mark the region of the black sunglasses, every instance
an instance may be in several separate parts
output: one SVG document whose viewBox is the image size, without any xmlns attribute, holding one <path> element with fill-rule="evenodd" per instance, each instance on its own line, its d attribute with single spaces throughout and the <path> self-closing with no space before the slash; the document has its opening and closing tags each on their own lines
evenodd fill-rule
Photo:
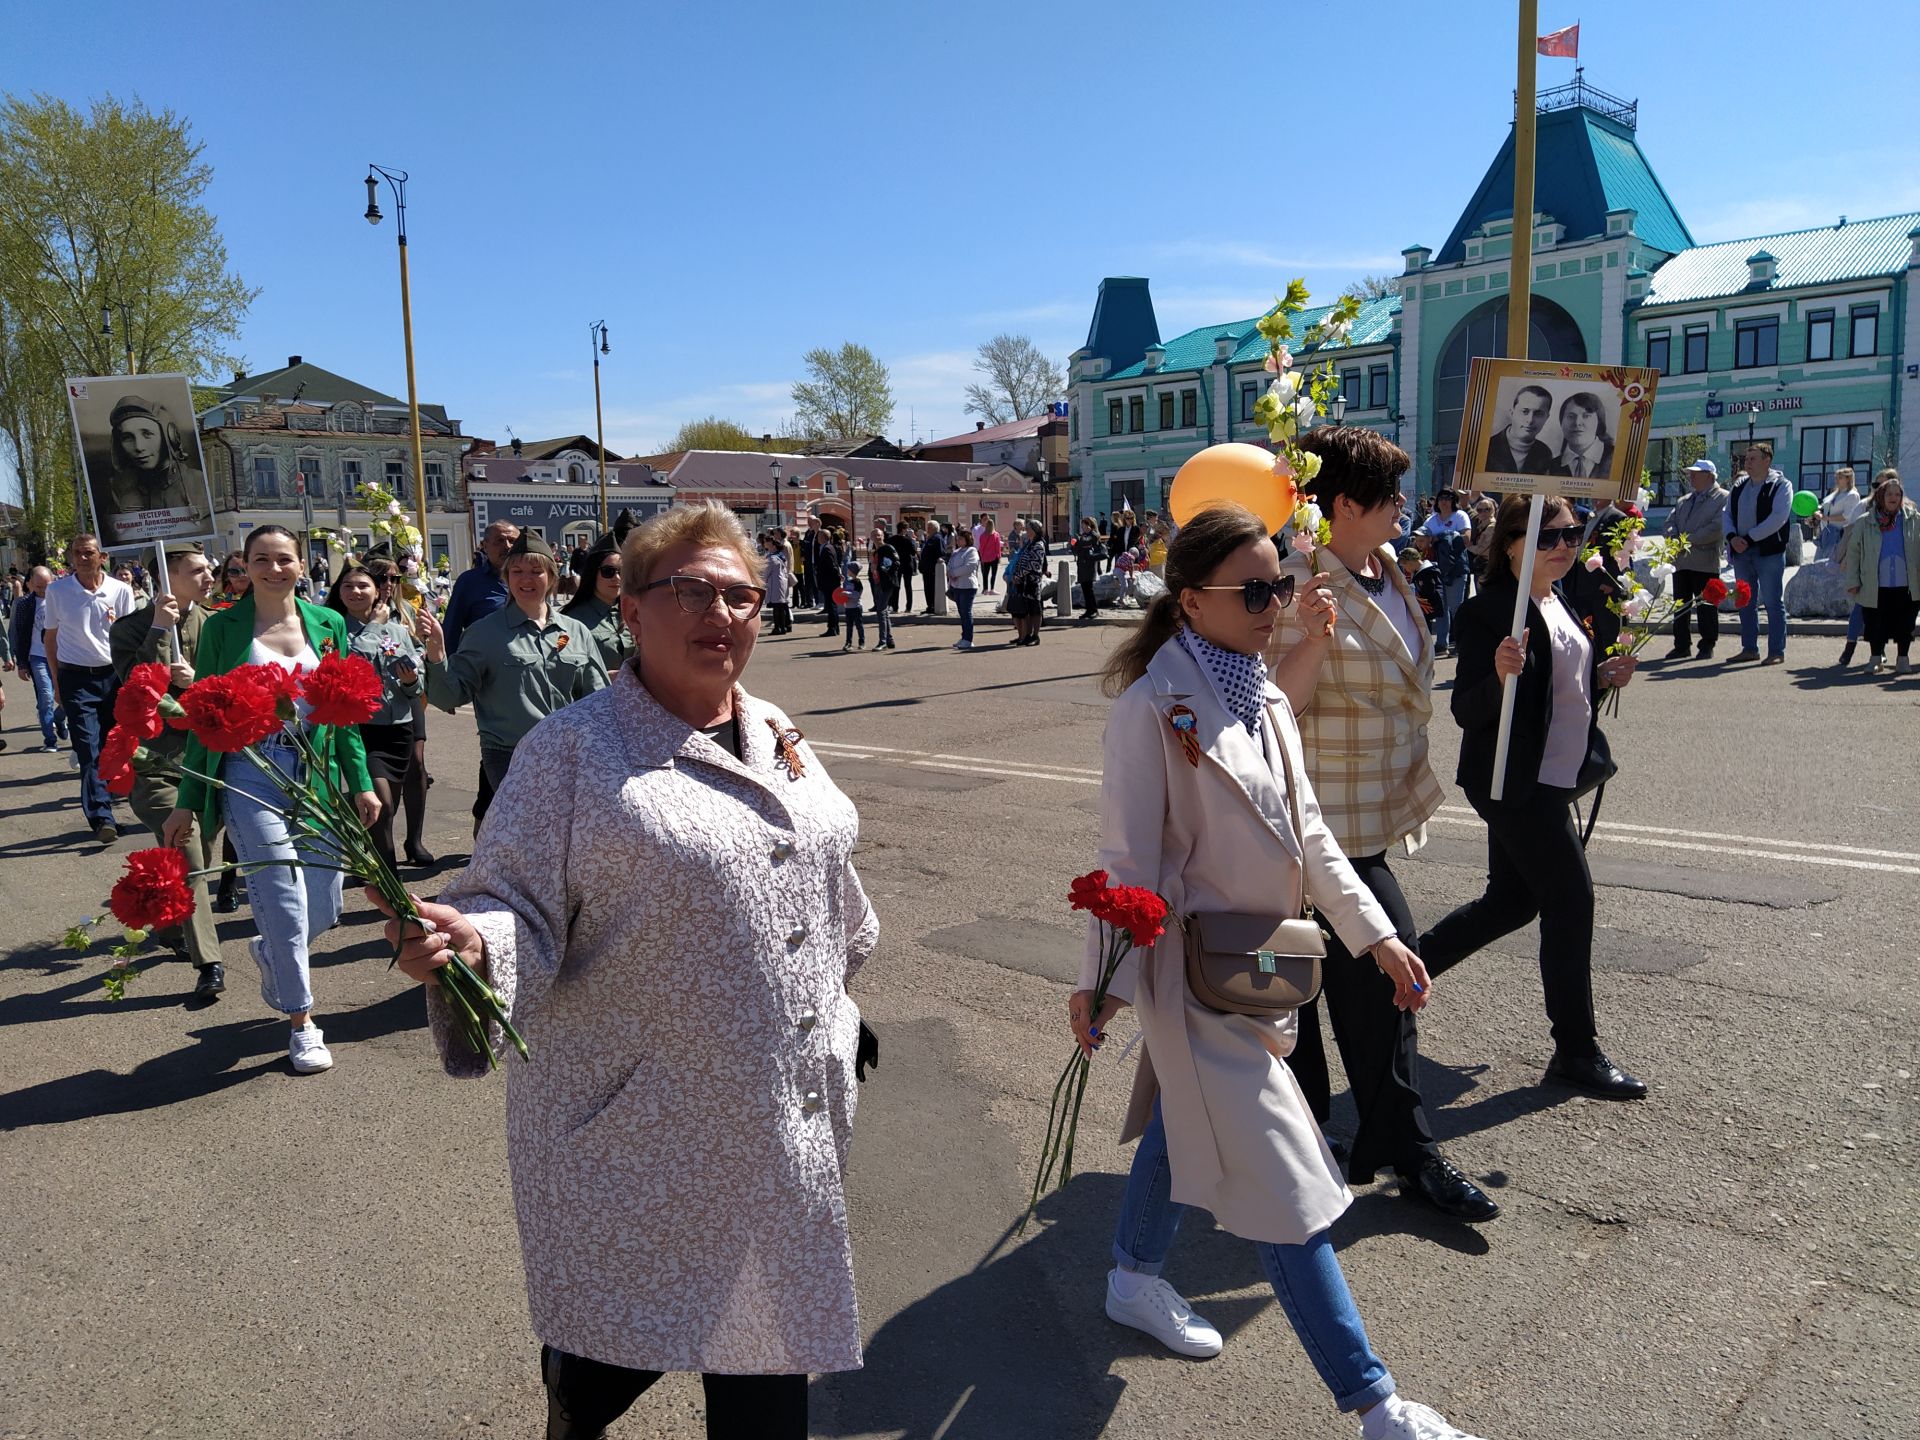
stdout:
<svg viewBox="0 0 1920 1440">
<path fill-rule="evenodd" d="M 1558 527 L 1543 527 L 1538 534 L 1537 549 L 1541 551 L 1549 551 L 1561 545 L 1577 546 L 1585 530 L 1584 526 L 1577 524 Z"/>
<path fill-rule="evenodd" d="M 602 565 L 598 571 L 599 578 L 605 579 L 618 578 L 621 572 L 618 564 Z"/>
<path fill-rule="evenodd" d="M 1264 614 L 1276 601 L 1282 610 L 1291 604 L 1295 593 L 1295 577 L 1287 575 L 1276 581 L 1253 579 L 1238 585 L 1194 587 L 1204 591 L 1237 591 L 1241 593 L 1247 612 L 1253 615 Z"/>
<path fill-rule="evenodd" d="M 240 566 L 230 566 L 225 571 L 225 575 L 231 577 L 243 576 L 247 573 L 245 568 Z"/>
</svg>

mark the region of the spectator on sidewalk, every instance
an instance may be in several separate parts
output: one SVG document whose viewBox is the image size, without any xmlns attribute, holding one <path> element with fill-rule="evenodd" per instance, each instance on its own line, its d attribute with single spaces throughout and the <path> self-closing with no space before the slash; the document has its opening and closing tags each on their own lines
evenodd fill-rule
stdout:
<svg viewBox="0 0 1920 1440">
<path fill-rule="evenodd" d="M 984 519 L 977 533 L 975 542 L 983 568 L 984 588 L 987 593 L 995 593 L 1004 547 L 1003 538 L 997 530 L 997 519 L 989 514 Z"/>
<path fill-rule="evenodd" d="M 1734 485 L 1727 503 L 1727 531 L 1734 575 L 1751 586 L 1752 603 L 1739 611 L 1743 649 L 1733 659 L 1737 662 L 1759 661 L 1766 665 L 1784 664 L 1787 637 L 1784 586 L 1788 526 L 1791 520 L 1791 488 L 1783 474 L 1772 466 L 1773 451 L 1770 442 L 1756 441 L 1745 453 L 1742 478 Z M 1761 661 L 1759 647 L 1759 612 L 1764 606 L 1767 618 L 1767 657 Z"/>
<path fill-rule="evenodd" d="M 1866 510 L 1846 532 L 1841 563 L 1846 590 L 1863 609 L 1867 642 L 1871 657 L 1868 673 L 1877 674 L 1886 668 L 1885 650 L 1890 641 L 1896 650 L 1894 673 L 1902 676 L 1910 671 L 1909 653 L 1914 633 L 1916 607 L 1920 605 L 1920 510 L 1906 500 L 1897 471 L 1889 467 L 1878 474 Z"/>
<path fill-rule="evenodd" d="M 875 651 L 896 648 L 892 637 L 891 612 L 897 608 L 902 570 L 899 557 L 883 525 L 877 525 L 872 534 L 869 557 L 871 587 L 870 600 L 876 624 Z"/>
<path fill-rule="evenodd" d="M 1686 537 L 1689 547 L 1675 560 L 1674 600 L 1692 603 L 1677 611 L 1674 621 L 1674 642 L 1666 659 L 1687 659 L 1692 653 L 1692 623 L 1697 612 L 1700 641 L 1697 658 L 1711 659 L 1718 638 L 1718 606 L 1700 599 L 1704 586 L 1721 575 L 1727 492 L 1718 483 L 1716 462 L 1703 456 L 1682 471 L 1692 489 L 1669 514 L 1663 531 L 1668 537 Z"/>
<path fill-rule="evenodd" d="M 82 810 L 97 842 L 108 845 L 118 838 L 112 797 L 99 777 L 97 764 L 100 747 L 113 723 L 112 705 L 115 688 L 109 632 L 114 621 L 135 611 L 136 599 L 130 586 L 105 572 L 106 557 L 98 537 L 82 532 L 70 542 L 67 552 L 71 573 L 53 582 L 46 591 L 43 642 L 57 702 L 65 708 L 80 773 Z"/>
<path fill-rule="evenodd" d="M 938 522 L 929 521 L 920 545 L 918 559 L 925 595 L 924 615 L 933 613 L 936 588 L 942 579 L 947 554 L 947 550 Z"/>
<path fill-rule="evenodd" d="M 1821 524 L 1816 543 L 1816 560 L 1823 560 L 1835 557 L 1846 530 L 1865 506 L 1865 502 L 1857 490 L 1855 472 L 1851 467 L 1841 467 L 1834 473 L 1832 490 L 1821 503 L 1817 513 Z"/>
<path fill-rule="evenodd" d="M 913 576 L 918 563 L 919 543 L 906 521 L 899 521 L 890 543 L 897 560 L 895 573 L 900 587 L 898 603 L 890 608 L 905 613 L 911 613 L 913 605 Z"/>
<path fill-rule="evenodd" d="M 1075 562 L 1082 606 L 1081 620 L 1091 620 L 1099 615 L 1094 585 L 1102 564 L 1106 559 L 1106 547 L 1094 518 L 1087 516 L 1082 519 L 1079 531 L 1070 546 Z"/>
<path fill-rule="evenodd" d="M 951 550 L 946 559 L 947 594 L 957 608 L 961 623 L 961 637 L 953 648 L 965 651 L 973 649 L 973 607 L 980 576 L 980 561 L 970 533 L 964 528 L 957 528 L 951 538 Z"/>
<path fill-rule="evenodd" d="M 775 530 L 760 536 L 760 549 L 764 557 L 765 579 L 768 591 L 766 605 L 772 620 L 771 635 L 789 634 L 792 629 L 792 604 L 790 599 L 793 582 L 790 553 L 783 530 Z"/>
<path fill-rule="evenodd" d="M 1467 547 L 1471 533 L 1471 519 L 1457 507 L 1457 495 L 1452 489 L 1441 489 L 1434 498 L 1434 510 L 1416 531 L 1428 541 L 1427 557 L 1436 569 L 1441 588 L 1442 604 L 1435 616 L 1435 652 L 1437 656 L 1450 655 L 1452 617 L 1466 597 L 1469 569 Z"/>
<path fill-rule="evenodd" d="M 45 595 L 53 579 L 51 570 L 44 566 L 36 566 L 29 572 L 25 591 L 15 602 L 11 626 L 11 638 L 17 668 L 32 684 L 35 694 L 37 717 L 41 732 L 43 753 L 58 753 L 58 741 L 68 739 L 67 717 L 57 698 L 44 645 Z"/>
</svg>

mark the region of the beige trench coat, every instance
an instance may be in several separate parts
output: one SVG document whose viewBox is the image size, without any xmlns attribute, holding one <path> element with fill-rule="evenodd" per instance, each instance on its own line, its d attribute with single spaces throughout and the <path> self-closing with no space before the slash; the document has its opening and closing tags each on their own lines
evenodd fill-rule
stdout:
<svg viewBox="0 0 1920 1440">
<path fill-rule="evenodd" d="M 522 743 L 476 842 L 474 861 L 442 898 L 467 913 L 485 940 L 490 970 L 531 1050 L 531 1062 L 506 1055 L 508 1150 L 534 1330 L 543 1342 L 574 1354 L 631 1368 L 739 1373 L 827 1372 L 858 1368 L 861 1352 L 843 1181 L 854 1110 L 858 1013 L 844 986 L 876 942 L 878 925 L 851 864 L 858 816 L 807 746 L 797 779 L 778 759 L 769 720 L 787 726 L 782 712 L 736 690 L 742 760 L 664 711 L 626 667 L 611 686 L 545 719 Z M 428 987 L 430 1022 L 451 1073 L 484 1073 L 485 1061 L 451 1040 L 438 987 Z"/>
<path fill-rule="evenodd" d="M 1283 915 L 1297 887 L 1304 846 L 1293 830 L 1275 747 L 1284 742 L 1301 783 L 1307 896 L 1356 956 L 1395 932 L 1391 922 L 1351 868 L 1319 815 L 1290 708 L 1275 687 L 1258 742 L 1228 713 L 1204 673 L 1175 640 L 1167 643 L 1113 707 L 1105 733 L 1100 863 L 1116 883 L 1152 887 L 1177 914 L 1212 911 Z M 1284 1060 L 1295 1044 L 1296 1017 L 1273 1020 L 1218 1013 L 1196 1004 L 1186 987 L 1181 932 L 1171 927 L 1153 952 L 1131 951 L 1110 988 L 1136 1008 L 1145 1042 L 1122 1140 L 1134 1139 L 1145 1129 L 1157 1089 L 1167 1137 L 1174 1201 L 1204 1207 L 1229 1232 L 1259 1242 L 1302 1243 L 1336 1220 L 1352 1198 Z M 1195 766 L 1183 754 L 1169 716 L 1176 704 L 1194 712 L 1201 751 Z M 1099 970 L 1099 926 L 1090 920 L 1079 988 L 1093 988 Z"/>
</svg>

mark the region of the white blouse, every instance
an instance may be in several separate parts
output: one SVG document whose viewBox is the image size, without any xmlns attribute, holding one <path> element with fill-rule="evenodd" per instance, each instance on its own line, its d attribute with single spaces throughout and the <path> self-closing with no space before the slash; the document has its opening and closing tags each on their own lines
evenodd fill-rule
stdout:
<svg viewBox="0 0 1920 1440">
<path fill-rule="evenodd" d="M 1538 601 L 1538 608 L 1547 623 L 1552 656 L 1551 715 L 1539 775 L 1540 784 L 1573 789 L 1586 758 L 1592 717 L 1590 674 L 1592 644 L 1578 621 L 1555 594 L 1550 594 Z"/>
</svg>

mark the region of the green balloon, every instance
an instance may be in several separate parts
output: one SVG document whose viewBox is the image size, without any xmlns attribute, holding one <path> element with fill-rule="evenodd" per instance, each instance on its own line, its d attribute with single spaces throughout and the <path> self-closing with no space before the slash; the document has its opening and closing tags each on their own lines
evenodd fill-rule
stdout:
<svg viewBox="0 0 1920 1440">
<path fill-rule="evenodd" d="M 1820 502 L 1817 494 L 1811 491 L 1801 490 L 1795 493 L 1792 502 L 1792 510 L 1795 515 L 1802 518 L 1811 517 L 1818 510 Z"/>
</svg>

